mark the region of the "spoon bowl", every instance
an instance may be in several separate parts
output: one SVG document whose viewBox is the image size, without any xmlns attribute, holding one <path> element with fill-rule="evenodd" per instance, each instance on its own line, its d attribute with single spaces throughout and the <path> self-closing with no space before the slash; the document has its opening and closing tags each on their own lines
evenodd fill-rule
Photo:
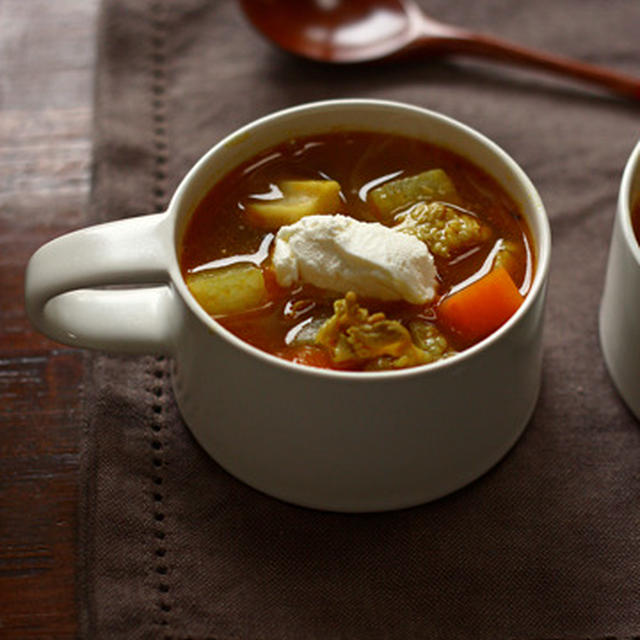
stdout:
<svg viewBox="0 0 640 640">
<path fill-rule="evenodd" d="M 422 15 L 416 5 L 400 0 L 380 0 L 373 3 L 369 0 L 351 0 L 345 3 L 340 0 L 286 1 L 240 0 L 245 13 L 256 28 L 281 48 L 298 55 L 321 62 L 344 63 L 368 62 L 388 57 L 402 51 L 420 35 L 419 21 Z"/>
<path fill-rule="evenodd" d="M 628 97 L 640 99 L 640 79 L 597 66 L 520 46 L 494 37 L 473 32 L 435 20 L 425 14 L 413 0 L 239 0 L 243 11 L 255 28 L 279 47 L 298 56 L 325 63 L 349 64 L 370 62 L 416 55 L 440 55 L 461 54 L 486 58 L 505 63 L 534 67 L 591 83 Z"/>
</svg>

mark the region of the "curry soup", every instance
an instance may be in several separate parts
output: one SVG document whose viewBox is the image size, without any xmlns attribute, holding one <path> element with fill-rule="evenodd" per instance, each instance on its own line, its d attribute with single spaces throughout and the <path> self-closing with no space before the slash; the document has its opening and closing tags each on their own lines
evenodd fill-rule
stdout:
<svg viewBox="0 0 640 640">
<path fill-rule="evenodd" d="M 631 211 L 631 219 L 632 225 L 636 240 L 640 246 L 640 199 L 639 197 Z"/>
<path fill-rule="evenodd" d="M 425 142 L 396 135 L 357 131 L 339 132 L 294 139 L 263 152 L 225 175 L 200 202 L 185 230 L 179 253 L 182 274 L 195 298 L 214 319 L 244 341 L 268 353 L 302 364 L 342 370 L 375 371 L 417 366 L 445 358 L 480 341 L 504 323 L 515 312 L 531 286 L 534 264 L 531 236 L 518 206 L 493 178 L 460 155 Z M 294 256 L 301 265 L 298 279 L 285 278 L 274 258 L 280 241 L 288 252 L 294 247 L 290 229 L 307 228 L 306 243 L 323 244 L 313 229 L 325 229 L 327 239 L 350 232 L 343 216 L 368 224 L 352 225 L 387 244 L 385 232 L 393 231 L 389 239 L 417 243 L 433 266 L 434 283 L 417 303 L 411 296 L 369 295 L 354 290 L 372 278 L 388 277 L 382 288 L 397 284 L 399 277 L 390 255 L 377 264 L 374 247 L 358 246 L 355 253 L 341 245 L 321 258 L 337 273 L 352 271 L 354 286 L 343 285 L 336 291 L 331 283 L 304 277 L 306 259 L 319 271 L 317 253 Z M 335 259 L 349 261 L 347 266 L 333 264 Z"/>
</svg>

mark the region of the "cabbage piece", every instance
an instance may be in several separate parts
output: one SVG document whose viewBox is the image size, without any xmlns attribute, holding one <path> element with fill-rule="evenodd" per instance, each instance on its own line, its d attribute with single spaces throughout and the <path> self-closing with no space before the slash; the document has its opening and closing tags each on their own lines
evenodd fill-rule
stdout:
<svg viewBox="0 0 640 640">
<path fill-rule="evenodd" d="M 380 219 L 388 222 L 395 213 L 419 202 L 425 202 L 442 201 L 456 204 L 460 200 L 453 183 L 443 169 L 432 169 L 414 176 L 392 180 L 370 191 L 367 197 L 375 208 Z"/>
<path fill-rule="evenodd" d="M 282 226 L 292 224 L 306 216 L 313 215 L 334 214 L 343 209 L 340 193 L 341 188 L 338 182 L 330 180 L 285 180 L 277 185 L 282 197 L 273 200 L 251 201 L 245 205 L 246 214 L 251 223 L 261 228 L 275 230 Z"/>
<path fill-rule="evenodd" d="M 293 329 L 293 333 L 290 332 L 291 337 L 289 345 L 293 346 L 310 345 L 315 345 L 318 333 L 321 328 L 327 321 L 329 317 L 315 317 L 306 320 L 300 323 Z"/>
<path fill-rule="evenodd" d="M 334 304 L 334 314 L 319 330 L 316 339 L 316 344 L 326 347 L 335 363 L 384 363 L 383 367 L 374 364 L 372 368 L 401 368 L 414 366 L 432 361 L 430 355 L 415 346 L 410 333 L 399 321 L 387 319 L 384 313 L 379 312 L 372 314 L 358 304 L 355 293 L 349 291 L 344 298 L 336 300 Z"/>
<path fill-rule="evenodd" d="M 447 356 L 453 355 L 455 352 L 450 346 L 446 338 L 434 324 L 422 319 L 411 320 L 408 327 L 414 343 L 418 347 L 425 352 L 430 361 L 435 361 Z"/>
<path fill-rule="evenodd" d="M 211 315 L 216 316 L 237 313 L 260 307 L 267 301 L 267 293 L 264 279 L 261 269 L 255 265 L 244 263 L 239 263 L 230 266 L 190 273 L 185 278 L 187 286 L 200 305 Z"/>
</svg>

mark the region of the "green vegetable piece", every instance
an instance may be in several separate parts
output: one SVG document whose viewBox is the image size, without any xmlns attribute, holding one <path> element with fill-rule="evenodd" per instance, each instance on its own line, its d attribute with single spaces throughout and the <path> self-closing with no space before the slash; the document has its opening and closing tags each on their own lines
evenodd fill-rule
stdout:
<svg viewBox="0 0 640 640">
<path fill-rule="evenodd" d="M 302 345 L 315 345 L 318 332 L 328 319 L 328 317 L 322 317 L 322 316 L 300 323 L 300 329 L 294 333 L 290 344 L 295 346 Z"/>
<path fill-rule="evenodd" d="M 260 268 L 251 264 L 242 263 L 220 268 L 191 273 L 186 276 L 186 282 L 191 292 L 201 306 L 212 316 L 218 316 L 242 312 L 257 308 L 266 302 L 267 296 L 264 278 Z"/>
<path fill-rule="evenodd" d="M 421 319 L 417 319 L 410 322 L 408 328 L 415 345 L 424 351 L 425 355 L 429 362 L 433 362 L 449 355 L 453 355 L 456 352 L 450 347 L 446 338 L 434 324 Z"/>
<path fill-rule="evenodd" d="M 408 330 L 398 320 L 388 320 L 383 312 L 370 314 L 366 308 L 360 306 L 354 292 L 348 292 L 345 297 L 334 302 L 334 314 L 319 330 L 316 337 L 316 344 L 326 347 L 335 363 L 349 362 L 370 363 L 374 369 L 385 368 L 402 368 L 424 364 L 432 360 L 431 356 L 415 346 Z"/>
<path fill-rule="evenodd" d="M 447 174 L 441 169 L 432 169 L 414 176 L 392 180 L 370 191 L 368 198 L 376 210 L 379 218 L 383 221 L 389 221 L 394 213 L 420 202 L 442 201 L 454 204 L 459 200 L 455 187 Z"/>
</svg>

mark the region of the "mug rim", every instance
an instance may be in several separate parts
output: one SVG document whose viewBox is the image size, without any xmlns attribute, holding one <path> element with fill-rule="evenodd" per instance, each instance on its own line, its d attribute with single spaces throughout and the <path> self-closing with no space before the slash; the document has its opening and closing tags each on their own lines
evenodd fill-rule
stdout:
<svg viewBox="0 0 640 640">
<path fill-rule="evenodd" d="M 542 200 L 532 181 L 516 161 L 495 142 L 475 129 L 451 117 L 430 109 L 402 102 L 367 98 L 345 98 L 304 103 L 276 111 L 255 119 L 226 135 L 201 156 L 182 179 L 171 199 L 166 213 L 170 220 L 171 242 L 171 263 L 168 270 L 174 286 L 189 309 L 209 330 L 247 354 L 269 365 L 280 367 L 295 373 L 325 378 L 364 382 L 374 380 L 394 380 L 421 375 L 433 375 L 442 370 L 459 366 L 480 355 L 505 337 L 521 320 L 528 312 L 538 297 L 543 294 L 550 267 L 551 241 L 550 223 Z M 516 312 L 501 326 L 479 342 L 449 357 L 428 364 L 403 369 L 379 371 L 342 371 L 308 366 L 286 360 L 255 347 L 235 335 L 206 313 L 190 292 L 182 275 L 179 263 L 177 226 L 182 207 L 182 201 L 196 177 L 205 171 L 212 157 L 228 146 L 240 143 L 254 130 L 268 125 L 275 121 L 300 113 L 309 113 L 335 107 L 399 110 L 426 117 L 462 131 L 465 135 L 478 141 L 503 163 L 517 179 L 524 190 L 537 224 L 539 238 L 534 238 L 536 263 L 530 288 L 523 302 Z M 432 143 L 446 148 L 445 141 Z M 235 167 L 228 167 L 223 175 L 227 174 Z M 526 220 L 531 227 L 532 220 Z M 500 185 L 509 192 L 508 187 Z"/>
<path fill-rule="evenodd" d="M 636 199 L 636 203 L 632 203 L 632 188 L 634 180 L 640 181 L 640 141 L 638 141 L 628 158 L 624 169 L 619 191 L 618 206 L 621 228 L 627 245 L 637 264 L 640 265 L 640 240 L 636 237 L 631 220 L 634 204 L 640 207 L 640 184 L 637 190 Z"/>
</svg>

